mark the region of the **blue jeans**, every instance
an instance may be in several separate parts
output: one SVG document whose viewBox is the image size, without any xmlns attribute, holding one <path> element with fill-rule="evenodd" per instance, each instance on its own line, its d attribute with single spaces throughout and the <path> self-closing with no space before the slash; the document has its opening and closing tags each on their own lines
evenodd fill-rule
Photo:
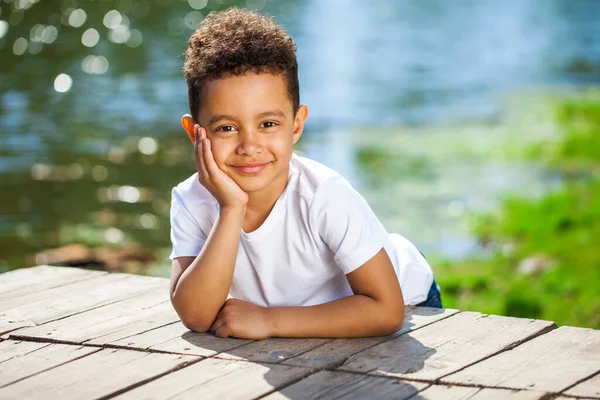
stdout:
<svg viewBox="0 0 600 400">
<path fill-rule="evenodd" d="M 436 308 L 443 308 L 441 298 L 440 288 L 434 279 L 428 293 L 427 299 L 423 302 L 416 306 L 422 306 Z"/>
</svg>

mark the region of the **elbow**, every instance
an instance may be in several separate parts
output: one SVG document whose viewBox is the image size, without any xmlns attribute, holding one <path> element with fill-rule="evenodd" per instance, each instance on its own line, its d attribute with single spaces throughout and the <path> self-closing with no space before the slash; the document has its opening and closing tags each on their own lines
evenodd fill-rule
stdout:
<svg viewBox="0 0 600 400">
<path fill-rule="evenodd" d="M 405 313 L 404 310 L 404 306 L 400 307 L 391 307 L 390 311 L 386 315 L 384 322 L 381 327 L 382 329 L 382 336 L 391 335 L 401 330 L 404 324 Z"/>
<path fill-rule="evenodd" d="M 192 318 L 185 316 L 181 316 L 180 314 L 181 321 L 184 326 L 188 329 L 194 332 L 199 333 L 205 333 L 209 330 L 211 325 L 209 325 L 200 321 L 196 318 Z"/>
<path fill-rule="evenodd" d="M 187 308 L 177 302 L 175 298 L 171 298 L 171 302 L 183 325 L 188 329 L 195 332 L 200 333 L 205 333 L 209 330 L 212 325 L 212 323 L 205 318 L 199 317 L 200 313 L 196 310 Z"/>
</svg>

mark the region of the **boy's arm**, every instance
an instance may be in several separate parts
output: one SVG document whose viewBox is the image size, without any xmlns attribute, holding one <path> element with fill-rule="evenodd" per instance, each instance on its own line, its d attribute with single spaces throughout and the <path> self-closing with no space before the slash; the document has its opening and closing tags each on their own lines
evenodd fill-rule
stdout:
<svg viewBox="0 0 600 400">
<path fill-rule="evenodd" d="M 172 304 L 186 327 L 195 331 L 204 332 L 208 330 L 213 323 L 219 311 L 225 302 L 230 288 L 234 270 L 240 237 L 239 234 L 244 216 L 245 210 L 237 208 L 222 209 L 198 257 L 178 257 L 173 260 L 171 272 L 171 285 L 170 290 Z"/>
<path fill-rule="evenodd" d="M 220 207 L 219 216 L 197 257 L 179 257 L 174 260 L 172 266 L 170 291 L 172 304 L 186 327 L 194 331 L 205 332 L 210 328 L 224 303 L 230 288 L 237 256 L 241 229 L 247 206 L 248 196 L 234 181 L 218 168 L 213 156 L 210 140 L 206 136 L 206 130 L 195 123 L 193 127 L 195 160 L 199 182 L 218 200 Z M 191 117 L 184 116 L 189 128 L 192 129 Z"/>
<path fill-rule="evenodd" d="M 392 264 L 385 250 L 381 249 L 377 254 L 359 268 L 346 275 L 354 295 L 319 305 L 302 307 L 281 307 L 263 308 L 245 302 L 230 300 L 231 308 L 226 304 L 211 329 L 217 336 L 224 337 L 232 336 L 244 338 L 260 338 L 268 336 L 283 337 L 353 337 L 382 336 L 394 333 L 402 327 L 404 319 L 404 302 L 400 286 Z M 267 334 L 262 336 L 263 328 Z"/>
</svg>

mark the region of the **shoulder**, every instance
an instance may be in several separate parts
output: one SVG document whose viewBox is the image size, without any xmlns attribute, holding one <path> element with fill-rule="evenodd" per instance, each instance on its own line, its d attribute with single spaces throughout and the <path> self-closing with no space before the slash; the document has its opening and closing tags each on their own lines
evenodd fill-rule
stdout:
<svg viewBox="0 0 600 400">
<path fill-rule="evenodd" d="M 341 175 L 332 169 L 314 160 L 294 154 L 290 165 L 297 177 L 295 181 L 295 191 L 304 198 L 312 202 L 318 192 L 320 193 L 333 185 L 334 187 L 338 181 L 343 182 L 347 182 Z"/>
<path fill-rule="evenodd" d="M 214 219 L 214 215 L 218 210 L 218 202 L 206 188 L 199 183 L 197 176 L 197 172 L 174 187 L 171 194 L 171 214 L 172 218 L 190 217 L 198 223 L 204 220 L 210 223 Z"/>
<path fill-rule="evenodd" d="M 198 180 L 197 173 L 195 173 L 182 182 L 181 182 L 172 189 L 172 201 L 178 201 L 184 204 L 195 205 L 205 204 L 208 205 L 214 205 L 218 202 L 207 189 L 202 186 Z"/>
</svg>

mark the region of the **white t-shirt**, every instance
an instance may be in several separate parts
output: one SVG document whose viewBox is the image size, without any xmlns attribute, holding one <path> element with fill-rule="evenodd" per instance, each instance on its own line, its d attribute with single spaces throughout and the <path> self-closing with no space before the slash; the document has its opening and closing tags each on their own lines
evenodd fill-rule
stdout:
<svg viewBox="0 0 600 400">
<path fill-rule="evenodd" d="M 345 276 L 359 267 L 385 247 L 397 274 L 406 305 L 415 305 L 425 300 L 433 280 L 431 267 L 412 243 L 399 234 L 388 234 L 363 197 L 338 173 L 317 162 L 294 154 L 290 163 L 288 184 L 265 221 L 258 229 L 250 233 L 240 232 L 240 242 L 229 296 L 264 306 L 303 306 L 320 304 L 354 294 Z M 198 256 L 218 216 L 219 204 L 209 191 L 202 186 L 194 174 L 173 189 L 171 211 L 171 239 L 174 247 L 170 259 L 182 256 Z"/>
</svg>

